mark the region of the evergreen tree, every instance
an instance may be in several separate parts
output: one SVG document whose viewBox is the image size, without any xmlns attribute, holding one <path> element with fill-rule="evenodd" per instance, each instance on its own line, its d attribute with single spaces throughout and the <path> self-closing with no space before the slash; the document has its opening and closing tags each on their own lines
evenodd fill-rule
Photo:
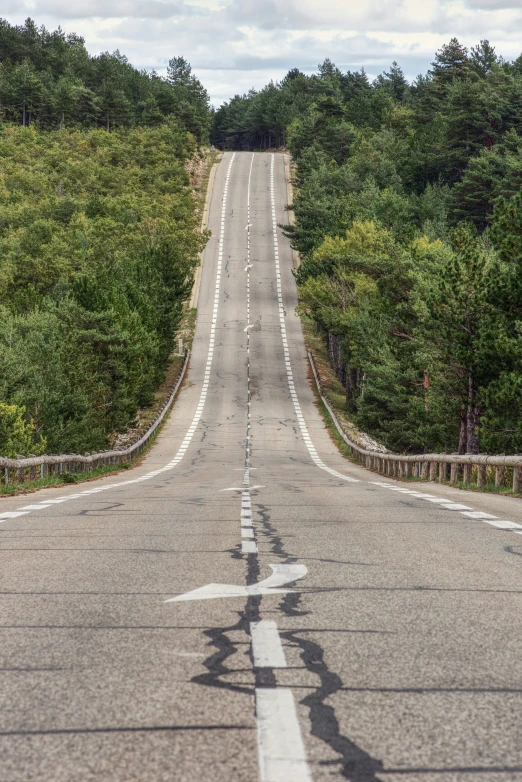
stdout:
<svg viewBox="0 0 522 782">
<path fill-rule="evenodd" d="M 396 101 L 400 103 L 404 100 L 408 88 L 408 84 L 403 72 L 395 60 L 391 66 L 389 72 L 385 72 L 375 79 L 374 86 L 384 89 Z"/>
</svg>

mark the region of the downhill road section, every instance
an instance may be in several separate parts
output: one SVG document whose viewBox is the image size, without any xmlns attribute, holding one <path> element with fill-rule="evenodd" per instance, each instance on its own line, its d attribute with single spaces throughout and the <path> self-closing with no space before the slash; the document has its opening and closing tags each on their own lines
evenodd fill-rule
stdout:
<svg viewBox="0 0 522 782">
<path fill-rule="evenodd" d="M 0 678 L 0 782 L 317 782 L 346 779 L 355 782 L 504 782 L 522 780 L 522 671 L 518 663 L 522 634 L 522 511 L 518 500 L 424 484 L 398 484 L 352 464 L 339 454 L 317 408 L 299 319 L 290 245 L 278 225 L 287 222 L 284 155 L 265 153 L 226 153 L 218 168 L 210 208 L 211 239 L 204 256 L 195 343 L 187 379 L 157 443 L 139 467 L 102 480 L 0 501 L 0 514 Z"/>
</svg>

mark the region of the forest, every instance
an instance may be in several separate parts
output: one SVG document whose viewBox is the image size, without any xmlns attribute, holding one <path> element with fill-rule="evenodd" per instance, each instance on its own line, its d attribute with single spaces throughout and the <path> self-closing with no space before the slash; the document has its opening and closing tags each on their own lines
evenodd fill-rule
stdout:
<svg viewBox="0 0 522 782">
<path fill-rule="evenodd" d="M 60 29 L 51 33 L 28 18 L 23 26 L 11 26 L 5 19 L 0 19 L 0 119 L 25 126 L 35 122 L 43 129 L 103 127 L 107 130 L 139 126 L 152 127 L 160 125 L 167 117 L 174 116 L 199 142 L 207 140 L 209 124 L 209 97 L 204 87 L 192 73 L 190 66 L 183 57 L 174 57 L 170 60 L 166 79 L 155 73 L 134 68 L 119 51 L 90 56 L 81 37 L 73 33 L 66 34 Z"/>
<path fill-rule="evenodd" d="M 436 53 L 430 70 L 409 83 L 397 62 L 371 82 L 364 71 L 342 72 L 328 59 L 310 77 L 294 69 L 280 82 L 232 99 L 215 112 L 210 139 L 221 149 L 287 148 L 296 163 L 294 205 L 295 225 L 284 227 L 303 260 L 297 272 L 301 313 L 312 320 L 326 342 L 333 365 L 346 393 L 345 408 L 355 424 L 391 449 L 407 453 L 512 453 L 522 451 L 522 57 L 506 62 L 486 40 L 469 49 L 454 38 Z"/>
<path fill-rule="evenodd" d="M 135 70 L 120 53 L 89 56 L 80 37 L 38 28 L 31 20 L 16 28 L 1 20 L 0 29 L 0 454 L 85 453 L 108 447 L 113 436 L 133 423 L 138 409 L 149 403 L 165 374 L 184 303 L 190 291 L 198 254 L 207 238 L 200 233 L 196 198 L 189 177 L 190 161 L 199 160 L 201 145 L 208 142 L 210 114 L 208 95 L 182 56 L 171 59 L 166 78 Z"/>
</svg>

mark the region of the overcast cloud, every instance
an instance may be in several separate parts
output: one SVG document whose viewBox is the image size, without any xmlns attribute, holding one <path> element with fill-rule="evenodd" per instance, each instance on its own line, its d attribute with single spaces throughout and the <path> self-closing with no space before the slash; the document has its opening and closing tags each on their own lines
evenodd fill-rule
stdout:
<svg viewBox="0 0 522 782">
<path fill-rule="evenodd" d="M 1 0 L 0 14 L 13 24 L 19 24 L 28 16 L 52 30 L 59 25 L 67 32 L 75 32 L 85 37 L 87 47 L 92 54 L 119 49 L 135 66 L 164 72 L 169 58 L 181 54 L 185 56 L 209 91 L 215 105 L 252 87 L 260 88 L 272 79 L 279 80 L 293 66 L 310 73 L 328 56 L 343 70 L 364 68 L 372 78 L 397 60 L 410 79 L 428 68 L 435 50 L 455 35 L 468 47 L 486 37 L 505 58 L 516 58 L 522 51 L 519 32 L 522 19 L 522 0 L 136 0 Z"/>
</svg>

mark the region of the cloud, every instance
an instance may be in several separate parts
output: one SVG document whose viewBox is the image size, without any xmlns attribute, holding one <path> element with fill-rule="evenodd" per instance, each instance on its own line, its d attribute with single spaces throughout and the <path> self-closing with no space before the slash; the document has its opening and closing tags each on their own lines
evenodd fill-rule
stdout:
<svg viewBox="0 0 522 782">
<path fill-rule="evenodd" d="M 370 76 L 375 76 L 397 59 L 409 79 L 427 70 L 436 50 L 455 35 L 468 47 L 487 37 L 500 53 L 509 60 L 520 55 L 519 33 L 522 16 L 521 0 L 321 0 L 149 0 L 3 0 L 2 11 L 11 23 L 21 23 L 29 14 L 38 23 L 53 29 L 60 24 L 68 32 L 76 32 L 85 38 L 87 47 L 92 54 L 119 48 L 134 65 L 163 72 L 171 56 L 182 54 L 190 61 L 196 73 L 208 89 L 216 106 L 236 93 L 262 87 L 267 81 L 281 79 L 293 66 L 310 73 L 328 56 L 343 70 L 365 68 Z"/>
<path fill-rule="evenodd" d="M 37 3 L 18 2 L 13 4 L 20 10 L 23 5 L 26 12 L 38 21 L 39 16 L 61 19 L 88 19 L 92 18 L 101 19 L 141 18 L 169 18 L 174 16 L 191 15 L 202 13 L 197 7 L 188 5 L 182 0 L 75 0 L 71 2 L 67 0 L 37 0 Z"/>
<path fill-rule="evenodd" d="M 520 9 L 520 0 L 466 0 L 466 6 L 473 9 L 482 10 L 491 10 Z"/>
</svg>

